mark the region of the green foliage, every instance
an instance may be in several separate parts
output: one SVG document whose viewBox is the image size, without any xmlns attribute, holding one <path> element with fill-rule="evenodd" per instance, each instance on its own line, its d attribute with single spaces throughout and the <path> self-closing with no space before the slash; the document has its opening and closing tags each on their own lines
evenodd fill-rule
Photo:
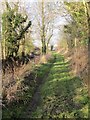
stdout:
<svg viewBox="0 0 90 120">
<path fill-rule="evenodd" d="M 69 3 L 65 2 L 66 6 L 66 7 L 72 18 L 73 22 L 72 24 L 65 27 L 65 32 L 66 32 L 72 35 L 73 37 L 74 35 L 73 41 L 74 43 L 74 40 L 75 36 L 78 40 L 79 39 L 77 44 L 79 45 L 83 44 L 81 45 L 87 45 L 86 40 L 88 38 L 88 34 L 87 21 L 87 16 L 85 12 L 85 7 L 83 3 L 84 2 L 76 2 L 72 3 L 74 2 Z"/>
<path fill-rule="evenodd" d="M 25 43 L 25 49 L 26 53 L 30 53 L 33 49 L 34 51 L 34 46 L 31 40 L 27 40 Z"/>
<path fill-rule="evenodd" d="M 89 39 L 86 39 L 81 41 L 81 45 L 88 46 L 88 43 Z"/>
<path fill-rule="evenodd" d="M 22 38 L 24 38 L 24 37 L 26 30 L 30 27 L 31 23 L 29 21 L 29 23 L 24 29 L 24 23 L 26 22 L 27 18 L 27 16 L 23 16 L 22 14 L 18 12 L 18 4 L 15 5 L 14 8 L 11 8 L 11 7 L 7 1 L 6 3 L 6 9 L 3 14 L 2 17 L 2 29 L 3 37 L 3 41 L 5 41 L 5 44 L 4 42 L 6 49 L 6 53 L 7 51 L 6 55 L 7 57 L 11 55 L 13 56 L 15 55 L 16 57 L 19 49 L 20 41 Z"/>
</svg>

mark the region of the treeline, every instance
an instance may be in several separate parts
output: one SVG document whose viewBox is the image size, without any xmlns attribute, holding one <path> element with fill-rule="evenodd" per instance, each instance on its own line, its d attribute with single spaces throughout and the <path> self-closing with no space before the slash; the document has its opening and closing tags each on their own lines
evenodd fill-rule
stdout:
<svg viewBox="0 0 90 120">
<path fill-rule="evenodd" d="M 67 45 L 67 48 L 68 52 L 67 57 L 69 57 L 70 58 L 71 66 L 72 69 L 74 74 L 79 76 L 80 77 L 84 80 L 86 84 L 89 84 L 89 81 L 88 81 L 90 68 L 87 66 L 90 66 L 90 62 L 88 61 L 90 61 L 89 57 L 90 53 L 90 2 L 87 2 L 83 1 L 85 2 L 81 2 L 67 3 L 66 1 L 66 7 L 72 19 L 72 23 L 71 21 L 70 24 L 64 26 L 64 31 L 66 35 L 65 41 L 63 41 L 67 43 L 65 44 L 64 45 L 65 48 L 65 45 Z"/>
<path fill-rule="evenodd" d="M 5 7 L 3 11 L 2 18 L 2 53 L 2 63 L 3 72 L 5 73 L 6 68 L 10 69 L 11 67 L 13 70 L 14 65 L 21 65 L 25 63 L 29 63 L 27 62 L 34 56 L 36 51 L 39 51 L 39 55 L 41 52 L 43 56 L 44 55 L 47 53 L 48 53 L 49 45 L 51 39 L 53 35 L 53 24 L 55 24 L 51 21 L 54 21 L 55 17 L 54 15 L 50 17 L 47 15 L 46 17 L 46 13 L 47 13 L 49 8 L 48 6 L 47 8 L 46 3 L 42 2 L 43 3 L 38 3 L 38 7 L 40 4 L 41 10 L 40 19 L 39 21 L 35 21 L 37 22 L 36 25 L 38 25 L 38 30 L 37 27 L 33 23 L 33 21 L 29 21 L 28 18 L 28 16 L 26 12 L 22 10 L 20 10 L 20 3 L 15 3 L 13 2 L 12 4 L 7 2 L 5 2 Z M 35 33 L 34 29 L 39 32 L 37 33 L 37 38 L 41 43 L 41 50 L 37 50 L 33 49 L 36 47 L 33 44 L 33 40 L 32 36 L 31 31 L 33 32 L 34 31 Z M 51 4 L 52 3 L 49 3 L 47 4 L 51 6 Z M 28 15 L 31 17 L 33 17 L 33 15 Z M 51 51 L 53 48 L 53 46 L 51 46 Z M 39 35 L 40 37 L 39 39 L 38 37 Z M 39 11 L 38 8 L 37 11 Z M 36 27 L 33 27 L 34 25 Z M 47 11 L 45 11 L 46 9 Z M 48 20 L 47 18 L 48 16 Z M 38 14 L 37 15 L 38 17 Z M 33 31 L 32 29 L 33 28 Z"/>
<path fill-rule="evenodd" d="M 31 37 L 30 36 L 30 32 L 29 28 L 31 27 L 31 21 L 28 21 L 28 17 L 26 13 L 25 14 L 18 9 L 20 9 L 19 4 L 20 3 L 16 3 L 12 5 L 9 4 L 11 3 L 5 2 L 5 9 L 2 15 L 2 62 L 3 72 L 5 72 L 5 69 L 8 67 L 13 69 L 14 68 L 14 64 L 15 65 L 19 66 L 17 65 L 23 64 L 28 62 L 30 58 L 30 53 L 34 48 Z M 31 57 L 32 59 L 32 56 Z"/>
</svg>

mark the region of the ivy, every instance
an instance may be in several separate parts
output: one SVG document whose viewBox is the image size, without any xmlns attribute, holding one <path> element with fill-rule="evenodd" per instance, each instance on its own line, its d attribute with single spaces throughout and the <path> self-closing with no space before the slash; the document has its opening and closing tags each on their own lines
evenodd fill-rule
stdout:
<svg viewBox="0 0 90 120">
<path fill-rule="evenodd" d="M 27 20 L 27 16 L 28 15 L 24 16 L 20 13 L 18 11 L 18 5 L 15 5 L 14 8 L 11 8 L 8 2 L 6 2 L 6 12 L 5 10 L 2 16 L 2 26 L 3 40 L 5 40 L 5 46 L 7 50 L 6 49 L 7 54 L 6 52 L 6 57 L 9 57 L 11 54 L 12 56 L 16 55 L 16 57 L 19 49 L 19 41 L 23 38 L 24 38 L 25 33 L 29 28 L 31 25 L 31 21 L 29 21 L 29 22 L 24 28 L 24 24 Z"/>
</svg>

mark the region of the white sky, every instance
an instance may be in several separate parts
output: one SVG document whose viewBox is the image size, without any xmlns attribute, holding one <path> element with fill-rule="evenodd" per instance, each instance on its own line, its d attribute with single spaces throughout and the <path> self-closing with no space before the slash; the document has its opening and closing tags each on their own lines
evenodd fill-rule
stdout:
<svg viewBox="0 0 90 120">
<path fill-rule="evenodd" d="M 45 2 L 55 2 L 59 1 L 60 3 L 60 1 L 73 2 L 83 2 L 83 0 L 45 0 Z M 43 0 L 8 0 L 6 1 L 13 2 L 21 1 L 24 2 L 34 2 L 38 1 L 41 2 Z M 0 2 L 4 2 L 6 0 L 0 0 Z M 90 0 L 85 0 L 86 2 L 90 1 Z"/>
<path fill-rule="evenodd" d="M 59 26 L 63 25 L 62 26 L 69 23 L 66 20 L 65 17 L 62 17 L 59 14 L 58 17 L 55 19 L 55 26 L 56 28 L 55 28 L 53 33 L 55 34 L 53 35 L 51 42 L 50 42 L 51 44 L 56 44 L 59 37 L 61 35 L 62 36 L 62 31 L 63 31 L 63 29 L 62 30 L 61 29 L 59 30 L 58 28 L 59 28 Z M 14 3 L 16 1 L 17 2 L 17 1 L 23 2 L 23 6 L 25 7 L 26 6 L 27 7 L 27 11 L 28 13 L 31 12 L 31 8 L 30 8 L 30 5 L 32 1 L 32 4 L 33 4 L 33 2 L 37 1 L 37 0 L 14 0 Z M 37 41 L 37 39 L 35 39 L 34 43 L 35 45 L 41 45 L 41 42 L 40 41 Z M 13 2 L 13 0 L 7 0 L 8 2 Z M 54 0 L 54 3 L 55 1 L 59 1 L 59 0 Z M 36 36 L 36 34 L 34 33 L 34 36 Z M 2 0 L 3 2 L 4 0 Z M 38 0 L 39 2 L 40 0 Z M 63 0 L 60 0 L 63 1 Z M 68 18 L 68 16 L 67 17 Z M 31 18 L 29 17 L 29 18 Z M 1 0 L 0 0 L 1 1 Z M 53 1 L 53 0 L 52 0 Z M 28 15 L 29 15 L 29 14 Z M 36 37 L 35 37 L 36 38 Z M 62 38 L 62 37 L 61 38 Z"/>
<path fill-rule="evenodd" d="M 53 33 L 53 37 L 51 39 L 50 44 L 55 44 L 53 45 L 57 44 L 58 40 L 62 39 L 63 33 L 63 27 L 62 28 L 59 26 L 63 26 L 67 24 L 68 24 L 67 20 L 65 19 L 68 18 L 66 19 L 69 19 L 69 15 L 67 15 L 66 18 L 64 17 L 63 17 L 58 14 L 57 13 L 58 18 L 57 16 L 56 19 L 54 21 L 54 25 L 55 27 Z M 38 39 L 36 38 L 38 38 L 36 34 L 34 32 L 33 36 L 35 40 L 34 43 L 37 47 L 39 45 L 40 47 L 41 43 L 39 39 L 39 42 Z M 31 11 L 33 12 L 30 7 L 29 8 L 29 4 L 28 3 L 27 11 L 28 11 L 32 12 Z M 29 12 L 27 13 L 31 14 Z M 36 23 L 35 21 L 34 25 Z M 33 19 L 32 17 L 31 19 Z M 34 14 L 35 13 L 33 13 L 33 14 Z M 59 31 L 59 29 L 60 29 L 60 30 Z M 60 36 L 61 36 L 61 37 L 60 38 Z"/>
</svg>

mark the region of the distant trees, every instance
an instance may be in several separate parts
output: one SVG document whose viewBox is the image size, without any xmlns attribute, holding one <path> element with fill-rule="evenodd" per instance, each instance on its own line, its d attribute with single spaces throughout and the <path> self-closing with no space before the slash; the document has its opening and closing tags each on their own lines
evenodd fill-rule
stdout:
<svg viewBox="0 0 90 120">
<path fill-rule="evenodd" d="M 88 77 L 88 50 L 89 46 L 88 48 L 89 42 L 89 34 L 88 19 L 87 19 L 88 17 L 86 4 L 89 4 L 85 2 L 83 3 L 84 2 L 80 2 L 68 3 L 66 2 L 67 9 L 70 14 L 73 21 L 72 22 L 72 23 L 66 26 L 65 25 L 66 33 L 70 35 L 70 39 L 68 39 L 69 56 L 71 57 L 71 63 L 73 71 L 74 74 L 80 76 L 82 79 L 87 81 Z"/>
<path fill-rule="evenodd" d="M 68 26 L 67 27 L 68 32 L 72 35 L 73 41 L 73 48 L 76 44 L 78 46 L 84 44 L 82 45 L 87 45 L 88 40 L 87 39 L 87 18 L 85 12 L 84 7 L 82 2 L 78 3 L 79 2 L 75 3 L 66 3 L 67 7 L 68 5 L 68 10 L 71 15 L 71 16 L 73 20 L 72 24 Z M 74 41 L 77 39 L 78 39 L 78 41 Z"/>
<path fill-rule="evenodd" d="M 46 2 L 44 2 L 44 0 L 41 1 L 43 2 L 39 3 L 38 3 L 40 8 L 38 10 L 39 18 L 37 19 L 39 30 L 40 37 L 42 45 L 42 54 L 46 54 L 48 47 L 48 45 L 53 35 L 53 18 L 54 20 L 53 13 L 52 15 L 49 11 L 50 4 L 46 4 Z"/>
<path fill-rule="evenodd" d="M 43 0 L 40 2 L 34 3 L 33 6 L 35 8 L 34 10 L 35 16 L 34 14 L 35 18 L 35 25 L 34 23 L 33 28 L 37 34 L 37 39 L 40 40 L 42 48 L 42 54 L 46 54 L 47 50 L 48 50 L 48 46 L 54 34 L 54 31 L 53 33 L 55 26 L 55 21 L 56 17 L 60 14 L 57 13 L 60 13 L 56 11 L 58 11 L 57 9 L 61 6 L 58 6 L 58 3 L 47 2 Z"/>
<path fill-rule="evenodd" d="M 90 44 L 89 46 L 90 42 L 90 2 L 85 2 L 87 1 L 83 0 L 83 2 L 77 3 L 79 2 L 75 3 L 66 3 L 67 7 L 68 5 L 68 10 L 71 15 L 73 19 L 74 23 L 72 23 L 71 27 L 67 26 L 67 32 L 70 31 L 68 32 L 72 32 L 72 37 L 73 35 L 75 39 L 73 39 L 74 45 L 73 47 L 76 46 L 74 47 L 78 46 L 82 46 L 82 45 L 87 47 L 87 45 L 89 49 L 90 47 L 89 48 Z"/>
<path fill-rule="evenodd" d="M 41 24 L 42 24 L 41 27 L 41 34 L 39 35 L 41 35 L 42 49 L 42 54 L 46 54 L 48 46 L 49 43 L 53 35 L 53 28 L 54 24 L 53 26 L 54 22 L 53 24 L 54 17 L 50 15 L 52 14 L 48 13 L 49 12 L 48 9 L 50 8 L 47 6 L 51 4 L 47 4 L 43 1 L 45 0 L 42 0 L 41 7 L 42 7 L 41 10 L 41 19 L 42 17 Z"/>
</svg>

